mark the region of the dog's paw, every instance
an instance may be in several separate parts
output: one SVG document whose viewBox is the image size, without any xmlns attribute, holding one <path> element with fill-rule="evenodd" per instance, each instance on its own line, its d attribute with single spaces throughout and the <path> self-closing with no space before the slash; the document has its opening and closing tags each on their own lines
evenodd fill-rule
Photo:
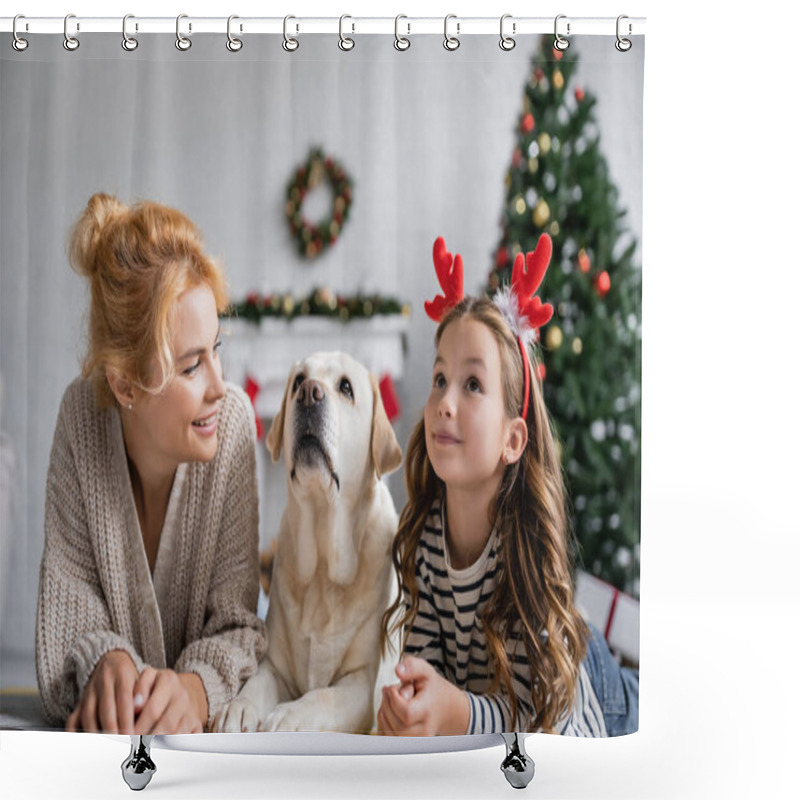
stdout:
<svg viewBox="0 0 800 800">
<path fill-rule="evenodd" d="M 212 723 L 212 732 L 254 732 L 258 730 L 260 721 L 258 711 L 254 704 L 244 699 L 234 699 L 219 712 Z"/>
<path fill-rule="evenodd" d="M 304 731 L 317 729 L 313 720 L 309 719 L 307 704 L 299 700 L 280 704 L 270 713 L 264 721 L 260 729 L 264 731 Z"/>
</svg>

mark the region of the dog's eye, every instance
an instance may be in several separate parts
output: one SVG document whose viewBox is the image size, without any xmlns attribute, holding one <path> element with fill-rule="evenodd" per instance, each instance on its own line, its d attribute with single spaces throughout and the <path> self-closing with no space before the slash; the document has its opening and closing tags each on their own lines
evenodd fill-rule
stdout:
<svg viewBox="0 0 800 800">
<path fill-rule="evenodd" d="M 352 386 L 349 380 L 345 376 L 340 380 L 339 387 L 339 391 L 351 400 L 354 400 L 354 395 Z"/>
<path fill-rule="evenodd" d="M 303 381 L 304 381 L 305 377 L 302 373 L 298 373 L 293 382 L 292 387 L 292 394 L 296 393 Z"/>
</svg>

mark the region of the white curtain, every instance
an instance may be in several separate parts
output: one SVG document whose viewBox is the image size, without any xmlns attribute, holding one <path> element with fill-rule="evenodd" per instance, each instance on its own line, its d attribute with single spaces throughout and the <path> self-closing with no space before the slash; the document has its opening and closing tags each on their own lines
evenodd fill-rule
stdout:
<svg viewBox="0 0 800 800">
<path fill-rule="evenodd" d="M 525 86 L 538 40 L 523 38 L 512 52 L 500 51 L 497 36 L 467 37 L 457 52 L 446 52 L 438 36 L 415 37 L 409 52 L 396 52 L 388 36 L 358 36 L 353 52 L 340 53 L 333 35 L 306 35 L 297 53 L 285 54 L 276 36 L 248 36 L 241 53 L 229 54 L 220 36 L 197 36 L 190 51 L 178 53 L 172 35 L 143 36 L 136 52 L 123 52 L 118 34 L 87 34 L 75 54 L 63 51 L 60 36 L 36 36 L 25 54 L 14 53 L 7 34 L 0 41 L 0 344 L 3 507 L 0 642 L 3 659 L 32 659 L 39 562 L 43 545 L 43 507 L 49 450 L 61 393 L 80 368 L 88 296 L 84 282 L 70 270 L 65 256 L 69 229 L 94 191 L 108 191 L 123 200 L 152 199 L 180 208 L 203 230 L 209 252 L 224 261 L 234 300 L 252 291 L 292 291 L 298 296 L 319 285 L 349 295 L 361 290 L 397 296 L 413 308 L 405 376 L 398 387 L 404 413 L 395 428 L 403 448 L 428 394 L 434 326 L 422 312 L 422 302 L 437 292 L 430 247 L 440 233 L 464 259 L 466 291 L 483 287 L 500 233 L 499 221 Z M 580 51 L 579 81 L 596 95 L 601 142 L 634 236 L 641 238 L 641 69 L 631 69 L 630 61 L 643 59 L 643 43 L 626 54 L 615 53 L 612 37 L 585 37 L 571 45 Z M 298 257 L 284 217 L 285 185 L 315 144 L 343 163 L 355 183 L 351 216 L 334 248 L 310 263 Z M 283 504 L 282 472 L 262 455 L 262 540 L 274 533 Z M 401 475 L 389 481 L 399 509 L 406 498 Z M 613 67 L 594 70 L 597 59 Z"/>
</svg>

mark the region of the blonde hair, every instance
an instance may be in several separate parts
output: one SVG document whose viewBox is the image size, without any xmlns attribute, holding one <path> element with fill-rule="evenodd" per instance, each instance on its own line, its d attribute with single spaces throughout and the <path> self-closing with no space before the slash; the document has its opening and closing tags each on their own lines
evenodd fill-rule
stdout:
<svg viewBox="0 0 800 800">
<path fill-rule="evenodd" d="M 580 664 L 585 655 L 588 630 L 573 602 L 571 543 L 561 465 L 537 373 L 535 354 L 525 351 L 531 365 L 531 389 L 527 414 L 528 442 L 519 461 L 507 466 L 489 515 L 496 522 L 500 537 L 497 585 L 481 616 L 493 678 L 490 692 L 503 685 L 512 707 L 512 728 L 517 726 L 518 712 L 507 642 L 520 636 L 530 668 L 532 718 L 531 729 L 550 731 L 573 704 Z M 417 549 L 430 508 L 441 495 L 445 484 L 436 476 L 426 450 L 423 419 L 414 427 L 408 447 L 405 471 L 409 501 L 402 511 L 392 550 L 399 590 L 397 599 L 384 615 L 382 636 L 384 647 L 392 631 L 403 630 L 403 649 L 420 604 L 414 571 Z M 435 338 L 437 348 L 447 326 L 460 318 L 471 318 L 486 325 L 500 346 L 505 412 L 511 420 L 521 415 L 524 376 L 520 347 L 500 311 L 490 299 L 467 297 L 451 310 L 440 323 Z M 409 606 L 403 610 L 403 588 L 409 597 Z"/>
<path fill-rule="evenodd" d="M 140 388 L 153 393 L 161 391 L 176 373 L 171 341 L 175 303 L 184 292 L 199 285 L 207 285 L 213 293 L 219 314 L 228 307 L 228 292 L 222 268 L 205 254 L 199 231 L 187 217 L 173 208 L 147 201 L 127 206 L 109 194 L 95 193 L 72 230 L 69 251 L 70 262 L 75 272 L 89 279 L 91 290 L 87 350 L 82 367 L 83 376 L 92 380 L 101 406 L 110 407 L 116 402 L 106 377 L 106 370 L 115 371 Z M 162 378 L 158 384 L 153 385 L 154 361 Z"/>
</svg>

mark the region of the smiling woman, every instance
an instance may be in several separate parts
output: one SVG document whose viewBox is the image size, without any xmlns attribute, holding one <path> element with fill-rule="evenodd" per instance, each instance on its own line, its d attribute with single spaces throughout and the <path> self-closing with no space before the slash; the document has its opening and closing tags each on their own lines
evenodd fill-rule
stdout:
<svg viewBox="0 0 800 800">
<path fill-rule="evenodd" d="M 144 734 L 200 732 L 254 671 L 265 646 L 263 625 L 256 615 L 258 523 L 254 420 L 249 402 L 241 391 L 223 381 L 219 357 L 219 315 L 228 303 L 223 271 L 204 253 L 197 228 L 179 211 L 147 201 L 128 207 L 107 194 L 94 194 L 73 231 L 69 257 L 75 270 L 90 280 L 89 342 L 82 375 L 69 386 L 62 401 L 51 452 L 45 514 L 45 548 L 41 567 L 36 634 L 37 677 L 47 719 L 70 729 Z"/>
</svg>

